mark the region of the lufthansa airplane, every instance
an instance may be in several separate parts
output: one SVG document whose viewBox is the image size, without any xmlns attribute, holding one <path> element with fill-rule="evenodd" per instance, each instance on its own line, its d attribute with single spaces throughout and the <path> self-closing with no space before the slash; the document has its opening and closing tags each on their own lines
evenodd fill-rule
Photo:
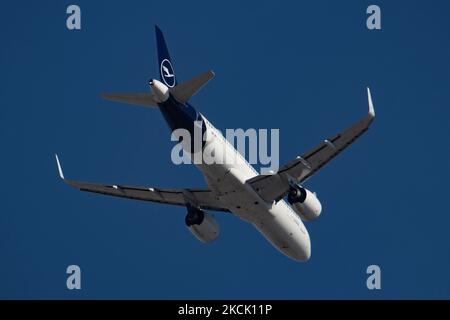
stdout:
<svg viewBox="0 0 450 320">
<path fill-rule="evenodd" d="M 288 257 L 297 261 L 307 261 L 311 254 L 311 241 L 307 230 L 303 222 L 314 220 L 321 214 L 322 206 L 315 194 L 303 186 L 304 182 L 365 132 L 367 131 L 375 116 L 374 109 L 369 89 L 367 89 L 368 99 L 368 114 L 359 121 L 341 132 L 323 141 L 315 147 L 279 168 L 277 172 L 260 176 L 254 169 L 207 119 L 188 102 L 215 74 L 210 70 L 186 82 L 178 83 L 165 41 L 161 31 L 156 25 L 156 34 L 160 80 L 151 79 L 149 83 L 150 89 L 148 93 L 129 93 L 103 94 L 104 99 L 159 109 L 171 130 L 184 129 L 193 132 L 200 122 L 202 132 L 206 138 L 201 147 L 211 146 L 220 151 L 213 156 L 224 158 L 222 152 L 236 155 L 236 161 L 221 164 L 222 160 L 212 164 L 201 163 L 196 165 L 203 174 L 208 188 L 169 189 L 131 186 L 116 184 L 99 184 L 75 181 L 65 178 L 57 154 L 56 158 L 60 177 L 69 185 L 84 191 L 113 196 L 181 206 L 185 207 L 187 211 L 185 223 L 194 236 L 204 243 L 214 241 L 219 235 L 219 224 L 205 210 L 228 212 L 252 224 L 276 248 Z"/>
</svg>

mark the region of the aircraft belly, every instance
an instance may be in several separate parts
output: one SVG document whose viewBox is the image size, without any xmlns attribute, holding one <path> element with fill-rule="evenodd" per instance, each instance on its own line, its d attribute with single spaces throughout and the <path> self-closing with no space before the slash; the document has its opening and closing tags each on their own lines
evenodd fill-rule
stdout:
<svg viewBox="0 0 450 320">
<path fill-rule="evenodd" d="M 271 215 L 261 215 L 261 219 L 259 219 L 253 224 L 258 231 L 276 248 L 285 255 L 297 261 L 305 261 L 309 259 L 311 252 L 311 247 L 309 235 L 302 221 L 298 217 L 294 217 L 295 213 L 291 212 L 285 207 L 283 203 L 280 202 L 269 211 L 271 211 Z"/>
</svg>

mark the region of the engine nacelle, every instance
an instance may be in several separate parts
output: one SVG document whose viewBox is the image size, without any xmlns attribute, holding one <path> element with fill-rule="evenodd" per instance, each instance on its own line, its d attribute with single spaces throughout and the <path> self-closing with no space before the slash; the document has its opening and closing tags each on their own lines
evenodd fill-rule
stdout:
<svg viewBox="0 0 450 320">
<path fill-rule="evenodd" d="M 220 229 L 219 225 L 215 219 L 211 216 L 206 213 L 201 209 L 190 206 L 188 206 L 188 213 L 186 216 L 185 221 L 186 225 L 192 234 L 199 240 L 204 243 L 208 243 L 213 241 L 217 239 L 220 233 Z"/>
<path fill-rule="evenodd" d="M 316 195 L 307 189 L 300 186 L 293 186 L 289 192 L 288 197 L 288 201 L 291 205 L 294 211 L 299 215 L 301 219 L 305 221 L 309 221 L 317 219 L 320 215 L 322 210 L 322 206 Z"/>
</svg>

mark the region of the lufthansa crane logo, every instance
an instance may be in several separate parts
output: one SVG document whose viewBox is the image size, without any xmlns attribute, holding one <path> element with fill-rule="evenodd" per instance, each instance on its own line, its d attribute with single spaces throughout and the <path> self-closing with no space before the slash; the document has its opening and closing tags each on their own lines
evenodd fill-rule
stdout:
<svg viewBox="0 0 450 320">
<path fill-rule="evenodd" d="M 163 80 L 168 87 L 174 87 L 175 83 L 175 77 L 173 68 L 170 61 L 168 59 L 164 59 L 161 63 L 160 70 L 161 75 Z"/>
</svg>

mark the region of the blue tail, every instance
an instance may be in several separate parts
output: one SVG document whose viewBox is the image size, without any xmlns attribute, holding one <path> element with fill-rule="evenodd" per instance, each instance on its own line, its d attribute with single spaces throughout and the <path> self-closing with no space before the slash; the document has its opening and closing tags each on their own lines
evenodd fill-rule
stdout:
<svg viewBox="0 0 450 320">
<path fill-rule="evenodd" d="M 159 27 L 155 25 L 156 37 L 157 42 L 158 58 L 158 64 L 160 75 L 160 80 L 164 83 L 171 88 L 177 85 L 175 73 L 173 68 L 172 63 L 163 34 Z"/>
</svg>

